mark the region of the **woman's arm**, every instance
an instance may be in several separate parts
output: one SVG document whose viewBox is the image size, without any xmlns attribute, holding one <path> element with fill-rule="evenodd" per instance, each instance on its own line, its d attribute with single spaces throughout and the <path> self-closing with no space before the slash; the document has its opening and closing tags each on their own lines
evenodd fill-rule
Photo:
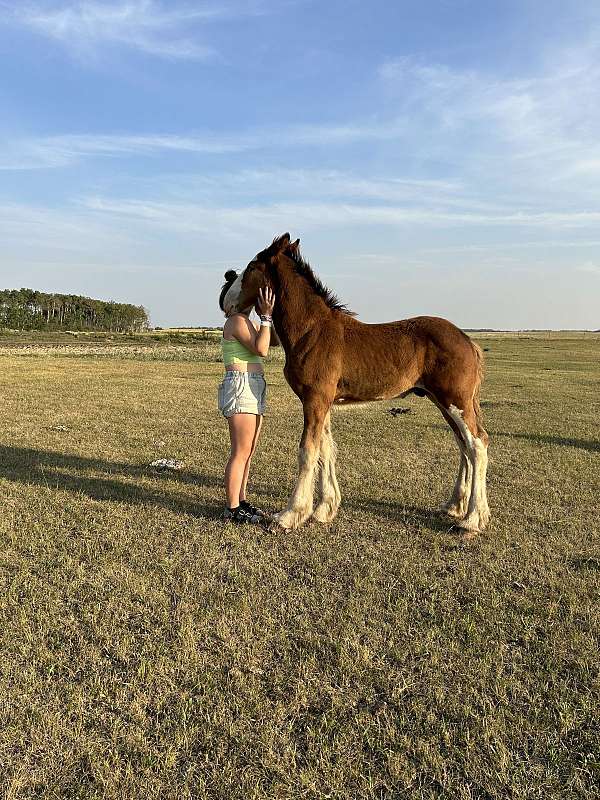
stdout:
<svg viewBox="0 0 600 800">
<path fill-rule="evenodd" d="M 257 330 L 252 322 L 246 317 L 237 315 L 228 320 L 228 329 L 227 333 L 238 341 L 250 351 L 262 357 L 266 357 L 268 353 L 270 338 L 270 328 L 266 326 L 262 326 Z"/>
<path fill-rule="evenodd" d="M 258 331 L 247 317 L 237 315 L 228 321 L 231 326 L 227 332 L 252 352 L 262 357 L 267 357 L 271 338 L 272 324 L 261 323 Z M 260 289 L 258 303 L 260 314 L 271 316 L 274 304 L 274 296 L 272 290 L 267 287 L 264 291 Z"/>
</svg>

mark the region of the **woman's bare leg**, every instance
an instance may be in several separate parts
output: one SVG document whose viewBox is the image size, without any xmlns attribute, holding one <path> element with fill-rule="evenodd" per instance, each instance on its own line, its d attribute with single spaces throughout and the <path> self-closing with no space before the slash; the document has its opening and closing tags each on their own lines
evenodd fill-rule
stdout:
<svg viewBox="0 0 600 800">
<path fill-rule="evenodd" d="M 243 478 L 239 496 L 240 501 L 246 500 L 247 485 L 251 460 L 256 450 L 262 426 L 263 416 L 261 415 L 255 415 L 255 431 L 250 454 L 247 460 L 243 476 Z"/>
<path fill-rule="evenodd" d="M 243 500 L 242 488 L 247 477 L 247 464 L 253 451 L 257 428 L 256 415 L 239 413 L 228 417 L 228 421 L 231 443 L 231 449 L 230 456 L 225 469 L 225 486 L 228 508 L 236 508 L 239 504 L 241 496 Z"/>
</svg>

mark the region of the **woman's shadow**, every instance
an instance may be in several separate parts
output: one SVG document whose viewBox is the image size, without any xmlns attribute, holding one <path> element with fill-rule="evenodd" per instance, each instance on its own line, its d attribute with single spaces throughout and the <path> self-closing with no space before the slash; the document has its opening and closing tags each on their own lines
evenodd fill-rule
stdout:
<svg viewBox="0 0 600 800">
<path fill-rule="evenodd" d="M 222 479 L 214 476 L 190 472 L 155 473 L 150 466 L 107 461 L 51 451 L 0 445 L 0 478 L 13 482 L 47 487 L 54 487 L 78 493 L 82 492 L 94 500 L 105 500 L 145 505 L 150 504 L 158 505 L 170 510 L 204 518 L 217 518 L 223 508 L 219 504 L 195 501 L 177 492 L 177 486 L 222 486 Z M 147 479 L 156 478 L 157 489 L 152 486 L 135 484 L 135 479 Z M 85 473 L 100 472 L 103 475 L 91 477 Z"/>
</svg>

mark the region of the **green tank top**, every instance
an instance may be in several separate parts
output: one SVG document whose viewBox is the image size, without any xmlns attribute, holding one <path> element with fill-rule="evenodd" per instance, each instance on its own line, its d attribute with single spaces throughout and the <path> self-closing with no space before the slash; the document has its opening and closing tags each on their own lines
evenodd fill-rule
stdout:
<svg viewBox="0 0 600 800">
<path fill-rule="evenodd" d="M 264 359 L 253 353 L 237 340 L 227 340 L 222 338 L 221 344 L 222 348 L 223 361 L 224 365 L 243 363 L 263 363 Z"/>
</svg>

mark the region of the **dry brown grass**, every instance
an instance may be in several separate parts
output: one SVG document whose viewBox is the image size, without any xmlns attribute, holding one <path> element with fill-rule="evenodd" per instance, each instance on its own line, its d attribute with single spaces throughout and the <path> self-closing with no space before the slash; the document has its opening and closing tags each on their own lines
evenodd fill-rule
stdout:
<svg viewBox="0 0 600 800">
<path fill-rule="evenodd" d="M 73 350 L 0 350 L 2 413 L 0 457 L 0 793 L 11 800 L 69 798 L 252 798 L 589 798 L 597 795 L 599 772 L 598 591 L 600 587 L 599 340 L 489 337 L 481 342 L 489 351 L 484 407 L 492 440 L 489 493 L 494 519 L 489 532 L 467 543 L 433 510 L 450 491 L 457 460 L 452 436 L 426 400 L 406 400 L 416 413 L 391 418 L 386 404 L 343 410 L 334 417 L 343 503 L 337 520 L 327 529 L 312 524 L 286 537 L 221 525 L 221 473 L 227 450 L 225 428 L 214 407 L 220 366 L 210 343 L 172 351 Z M 299 404 L 284 383 L 279 362 L 270 365 L 270 412 L 254 470 L 253 495 L 265 507 L 280 508 L 292 484 L 300 424 Z M 165 455 L 185 460 L 182 474 L 154 476 L 147 463 Z"/>
</svg>

